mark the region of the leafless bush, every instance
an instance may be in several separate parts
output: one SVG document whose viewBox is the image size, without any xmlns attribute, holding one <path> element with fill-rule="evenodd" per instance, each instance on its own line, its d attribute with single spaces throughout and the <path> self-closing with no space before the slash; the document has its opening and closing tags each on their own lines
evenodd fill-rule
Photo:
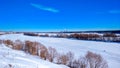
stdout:
<svg viewBox="0 0 120 68">
<path fill-rule="evenodd" d="M 74 53 L 70 52 L 67 53 L 68 59 L 68 64 L 67 64 L 70 68 L 72 65 L 72 63 L 74 59 Z"/>
<path fill-rule="evenodd" d="M 65 54 L 59 54 L 57 57 L 57 62 L 58 64 L 62 64 L 67 65 L 67 64 L 69 60 L 67 55 Z"/>
<path fill-rule="evenodd" d="M 38 55 L 38 49 L 39 43 L 37 42 L 32 42 L 32 55 Z"/>
<path fill-rule="evenodd" d="M 38 49 L 39 43 L 37 42 L 25 41 L 25 52 L 27 52 L 33 55 L 38 55 Z"/>
<path fill-rule="evenodd" d="M 57 52 L 55 48 L 49 47 L 48 50 L 47 58 L 50 62 L 54 62 L 53 61 L 57 55 Z"/>
<path fill-rule="evenodd" d="M 3 40 L 0 40 L 0 44 L 4 43 L 3 42 Z"/>
<path fill-rule="evenodd" d="M 31 53 L 30 52 L 32 51 L 31 46 L 32 46 L 32 42 L 30 41 L 25 41 L 25 52 Z"/>
<path fill-rule="evenodd" d="M 3 40 L 3 43 L 7 46 L 11 48 L 13 47 L 13 41 L 9 40 Z"/>
<path fill-rule="evenodd" d="M 39 45 L 39 53 L 41 58 L 45 60 L 46 60 L 48 52 L 47 48 L 43 45 L 41 45 L 43 44 Z"/>
<path fill-rule="evenodd" d="M 59 52 L 57 55 L 56 62 L 57 64 L 61 64 L 61 59 L 60 58 L 61 54 Z"/>
<path fill-rule="evenodd" d="M 88 52 L 85 57 L 81 57 L 78 59 L 73 61 L 71 65 L 71 68 L 108 68 L 107 62 L 98 54 L 92 53 L 93 52 Z"/>
<path fill-rule="evenodd" d="M 101 57 L 101 55 L 90 52 L 88 52 L 85 57 L 86 57 L 87 60 L 89 64 L 90 68 L 108 68 L 107 62 Z"/>
<path fill-rule="evenodd" d="M 4 40 L 3 43 L 7 45 L 13 45 L 13 42 L 10 40 Z"/>
<path fill-rule="evenodd" d="M 46 60 L 48 52 L 47 48 L 43 45 L 42 44 L 37 42 L 25 41 L 25 52 L 27 52 L 33 55 L 41 56 L 39 57 L 43 59 Z"/>
<path fill-rule="evenodd" d="M 84 57 L 80 57 L 80 58 L 73 61 L 71 65 L 71 68 L 87 68 L 88 63 L 86 58 Z"/>
<path fill-rule="evenodd" d="M 23 48 L 23 44 L 24 45 L 22 41 L 18 40 L 15 40 L 14 44 L 13 42 L 13 49 L 20 50 L 24 49 Z"/>
<path fill-rule="evenodd" d="M 72 64 L 71 68 L 80 68 L 80 64 L 78 60 L 74 60 L 72 63 Z"/>
</svg>

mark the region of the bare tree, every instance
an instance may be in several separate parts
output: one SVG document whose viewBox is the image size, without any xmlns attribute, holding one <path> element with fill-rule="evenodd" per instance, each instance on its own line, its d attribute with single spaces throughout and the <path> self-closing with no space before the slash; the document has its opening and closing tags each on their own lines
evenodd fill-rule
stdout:
<svg viewBox="0 0 120 68">
<path fill-rule="evenodd" d="M 33 55 L 38 55 L 38 51 L 39 43 L 37 42 L 25 41 L 25 52 L 27 52 Z"/>
<path fill-rule="evenodd" d="M 49 47 L 48 50 L 47 58 L 50 62 L 54 62 L 53 61 L 57 55 L 57 52 L 55 48 Z"/>
<path fill-rule="evenodd" d="M 31 42 L 33 43 L 32 46 L 32 55 L 38 55 L 38 49 L 39 43 L 37 42 Z"/>
<path fill-rule="evenodd" d="M 23 48 L 23 44 L 24 45 L 22 41 L 18 40 L 15 40 L 14 44 L 13 42 L 13 49 L 20 50 L 24 49 Z"/>
<path fill-rule="evenodd" d="M 79 64 L 80 65 L 78 61 L 79 60 L 74 60 L 72 63 L 71 68 L 79 68 Z"/>
<path fill-rule="evenodd" d="M 101 56 L 101 55 L 90 52 L 88 52 L 85 57 L 86 57 L 87 60 L 89 64 L 90 68 L 108 68 L 108 64 L 107 63 Z"/>
<path fill-rule="evenodd" d="M 57 53 L 56 63 L 59 64 L 61 64 L 61 59 L 60 58 L 61 54 Z"/>
<path fill-rule="evenodd" d="M 68 61 L 69 61 L 68 56 L 65 54 L 59 54 L 59 56 L 57 58 L 57 63 L 67 65 Z"/>
<path fill-rule="evenodd" d="M 4 40 L 3 43 L 8 46 L 9 45 L 13 45 L 13 42 L 10 40 Z"/>
<path fill-rule="evenodd" d="M 71 65 L 71 68 L 89 68 L 87 66 L 88 64 L 87 59 L 84 57 L 80 57 L 80 58 L 73 61 Z"/>
<path fill-rule="evenodd" d="M 3 40 L 0 40 L 0 44 L 4 43 L 3 42 Z"/>
<path fill-rule="evenodd" d="M 68 64 L 67 64 L 70 68 L 74 59 L 74 54 L 72 52 L 68 52 L 67 54 L 68 58 Z"/>
<path fill-rule="evenodd" d="M 25 40 L 25 52 L 31 53 L 30 52 L 33 50 L 31 48 L 32 42 L 27 40 L 26 42 Z"/>
<path fill-rule="evenodd" d="M 39 51 L 40 49 L 39 53 L 40 51 L 40 57 L 45 60 L 46 60 L 48 52 L 47 48 L 45 46 L 41 44 L 39 48 L 40 48 Z"/>
</svg>

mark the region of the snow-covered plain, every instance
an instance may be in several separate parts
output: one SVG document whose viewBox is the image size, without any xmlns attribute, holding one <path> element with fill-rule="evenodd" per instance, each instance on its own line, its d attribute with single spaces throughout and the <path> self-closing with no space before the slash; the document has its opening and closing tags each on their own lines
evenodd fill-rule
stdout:
<svg viewBox="0 0 120 68">
<path fill-rule="evenodd" d="M 69 51 L 73 52 L 75 54 L 75 58 L 79 58 L 80 56 L 84 56 L 87 52 L 88 51 L 95 52 L 93 53 L 101 54 L 102 56 L 108 63 L 109 68 L 119 68 L 120 66 L 120 44 L 118 43 L 103 42 L 89 41 L 79 40 L 75 40 L 63 38 L 57 38 L 43 37 L 39 37 L 25 36 L 21 34 L 7 34 L 9 35 L 4 35 L 0 36 L 0 39 L 8 39 L 13 40 L 13 41 L 18 39 L 22 41 L 28 40 L 32 41 L 36 41 L 41 43 L 47 47 L 51 46 L 52 47 L 56 48 L 57 51 L 61 53 L 65 53 Z M 19 59 L 14 61 L 18 62 L 16 61 L 20 60 L 22 63 L 20 64 L 27 65 L 33 65 L 31 64 L 36 63 L 34 66 L 37 65 L 37 63 L 35 62 L 41 62 L 38 65 L 40 64 L 43 65 L 43 66 L 45 65 L 46 66 L 47 65 L 48 67 L 49 68 L 58 68 L 56 67 L 49 67 L 49 66 L 48 64 L 44 63 L 45 62 L 49 63 L 46 61 L 42 60 L 38 60 L 35 58 L 31 57 L 30 56 L 28 60 L 28 56 L 21 56 L 22 57 L 17 56 L 19 57 L 15 59 Z M 3 63 L 8 63 L 11 61 L 9 60 L 13 60 L 11 58 L 5 59 L 5 57 L 3 61 L 2 59 L 3 62 L 0 62 L 0 63 L 5 64 Z M 17 53 L 18 56 L 19 54 L 22 55 L 24 54 L 25 55 L 25 54 L 21 52 L 22 53 Z M 0 53 L 1 55 L 2 50 L 5 50 L 3 49 L 1 50 Z M 29 64 L 24 64 L 26 63 L 23 61 L 25 61 Z M 55 66 L 53 65 L 57 66 L 58 65 L 53 64 L 52 66 Z M 18 51 L 14 51 L 16 55 L 16 53 Z M 66 67 L 61 67 L 64 68 Z M 52 64 L 51 62 L 50 64 Z M 57 67 L 59 68 L 59 66 Z M 34 68 L 36 67 L 32 67 Z M 42 67 L 44 68 L 46 68 L 44 67 Z M 31 59 L 33 60 L 30 60 Z M 5 60 L 7 61 L 4 61 Z M 42 64 L 41 63 L 42 61 Z"/>
</svg>

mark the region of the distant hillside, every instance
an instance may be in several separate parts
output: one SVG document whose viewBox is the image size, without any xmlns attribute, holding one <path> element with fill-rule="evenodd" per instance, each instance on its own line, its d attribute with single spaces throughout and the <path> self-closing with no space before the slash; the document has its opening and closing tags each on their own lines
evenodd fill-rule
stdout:
<svg viewBox="0 0 120 68">
<path fill-rule="evenodd" d="M 93 32 L 98 33 L 119 33 L 120 35 L 120 30 L 103 30 L 105 31 L 102 30 L 100 31 L 63 31 L 63 33 L 95 33 Z"/>
<path fill-rule="evenodd" d="M 34 32 L 37 33 L 116 33 L 120 34 L 120 30 L 99 30 L 95 31 L 66 31 L 54 32 Z"/>
</svg>

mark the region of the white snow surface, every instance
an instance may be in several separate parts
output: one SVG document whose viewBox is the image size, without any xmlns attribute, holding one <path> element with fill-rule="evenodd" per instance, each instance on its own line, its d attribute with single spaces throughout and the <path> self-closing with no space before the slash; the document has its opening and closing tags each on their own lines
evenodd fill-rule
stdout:
<svg viewBox="0 0 120 68">
<path fill-rule="evenodd" d="M 1 46 L 0 44 L 0 68 L 10 68 L 9 65 L 12 65 L 12 68 L 69 68 L 67 66 L 54 64 L 47 61 L 43 60 L 36 56 L 34 56 L 27 54 L 22 51 L 19 51 L 11 49 L 2 44 Z"/>
<path fill-rule="evenodd" d="M 51 62 L 40 59 L 38 56 L 34 56 L 27 54 L 22 51 L 14 50 L 10 48 L 5 46 L 4 44 L 0 44 L 0 68 L 70 68 L 64 65 L 59 65 L 52 63 Z M 11 65 L 12 65 L 12 67 L 8 66 Z"/>
<path fill-rule="evenodd" d="M 44 37 L 40 37 L 26 36 L 22 34 L 7 34 L 9 35 L 4 35 L 0 36 L 0 39 L 9 39 L 14 41 L 19 39 L 19 40 L 23 41 L 27 40 L 40 42 L 41 43 L 47 47 L 51 46 L 52 47 L 56 48 L 57 51 L 61 53 L 66 53 L 70 51 L 74 53 L 75 54 L 75 58 L 79 58 L 80 56 L 84 56 L 87 52 L 88 51 L 89 51 L 99 54 L 107 61 L 109 68 L 119 68 L 120 66 L 120 43 L 103 42 L 90 41 L 78 40 L 77 40 L 62 38 L 56 38 Z M 2 64 L 6 63 L 19 64 L 17 65 L 22 64 L 23 66 L 27 65 L 30 66 L 30 65 L 34 64 L 33 67 L 31 66 L 31 68 L 35 68 L 34 66 L 41 65 L 39 66 L 44 66 L 42 67 L 45 68 L 57 68 L 57 67 L 54 66 L 58 66 L 58 68 L 60 68 L 61 68 L 61 67 L 55 64 L 53 64 L 43 60 L 38 60 L 37 58 L 33 58 L 32 56 L 28 58 L 28 55 L 24 54 L 24 53 L 19 51 L 19 54 L 18 51 L 14 51 L 15 50 L 7 49 L 13 51 L 13 53 L 15 53 L 15 59 L 16 59 L 18 60 L 14 60 L 15 63 L 12 63 L 11 60 L 13 61 L 13 58 L 12 57 L 11 59 L 12 55 L 6 59 L 3 56 L 1 61 L 0 64 L 2 63 Z M 10 52 L 6 50 L 3 47 L 2 50 L 0 48 L 0 57 L 1 59 L 1 54 L 6 54 L 1 52 L 4 52 L 4 49 L 7 53 Z M 64 65 L 62 68 L 65 68 Z M 39 67 L 41 68 L 43 68 L 41 67 Z M 19 62 L 21 63 L 18 63 Z M 41 63 L 42 62 L 44 63 Z M 50 65 L 51 64 L 53 65 Z M 52 66 L 54 67 L 51 67 Z"/>
</svg>

